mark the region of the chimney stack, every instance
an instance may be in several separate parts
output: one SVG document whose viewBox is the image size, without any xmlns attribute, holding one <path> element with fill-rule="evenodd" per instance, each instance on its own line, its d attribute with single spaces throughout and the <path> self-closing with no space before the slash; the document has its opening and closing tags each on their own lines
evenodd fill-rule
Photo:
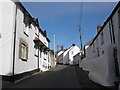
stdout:
<svg viewBox="0 0 120 90">
<path fill-rule="evenodd" d="M 97 32 L 99 33 L 101 31 L 101 27 L 100 23 L 97 27 Z"/>
<path fill-rule="evenodd" d="M 62 44 L 61 49 L 63 52 L 64 50 L 64 48 Z"/>
</svg>

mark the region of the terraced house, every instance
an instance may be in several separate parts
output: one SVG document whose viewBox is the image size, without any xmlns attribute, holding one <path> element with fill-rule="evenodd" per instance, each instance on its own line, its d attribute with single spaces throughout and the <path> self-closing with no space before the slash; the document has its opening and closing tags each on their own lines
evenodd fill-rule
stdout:
<svg viewBox="0 0 120 90">
<path fill-rule="evenodd" d="M 97 34 L 92 41 L 93 42 L 90 42 L 89 46 L 85 49 L 86 55 L 84 55 L 85 57 L 79 65 L 80 65 L 80 67 L 84 69 L 89 71 L 89 78 L 95 82 L 96 82 L 104 86 L 111 86 L 118 85 L 120 81 L 119 82 L 120 74 L 120 2 L 118 2 L 118 3 L 110 15 L 106 20 L 102 26 L 98 25 L 97 30 L 98 33 Z"/>
<path fill-rule="evenodd" d="M 32 74 L 39 71 L 45 71 L 50 69 L 50 60 L 49 47 L 50 41 L 47 36 L 46 30 L 42 30 L 39 25 L 39 22 L 37 18 L 33 18 L 20 2 L 14 2 L 10 0 L 9 2 L 4 2 L 0 3 L 0 13 L 1 11 L 0 18 L 0 67 L 1 65 L 0 71 L 0 75 L 4 76 L 3 77 L 3 79 L 9 79 L 9 78 L 13 81 L 17 79 L 27 75 Z"/>
</svg>

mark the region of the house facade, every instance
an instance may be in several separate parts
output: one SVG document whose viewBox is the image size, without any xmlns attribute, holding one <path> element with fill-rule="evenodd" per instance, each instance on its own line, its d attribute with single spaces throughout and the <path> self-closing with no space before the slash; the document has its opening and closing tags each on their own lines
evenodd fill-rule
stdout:
<svg viewBox="0 0 120 90">
<path fill-rule="evenodd" d="M 61 50 L 57 52 L 57 64 L 63 64 L 63 56 L 64 50 Z"/>
<path fill-rule="evenodd" d="M 0 24 L 0 64 L 1 68 L 0 69 L 0 75 L 2 75 L 6 77 L 16 77 L 20 74 L 28 75 L 28 73 L 34 73 L 40 71 L 44 71 L 48 70 L 50 65 L 49 60 L 49 45 L 50 41 L 47 37 L 46 30 L 42 30 L 39 25 L 38 19 L 32 17 L 29 13 L 19 1 L 17 2 L 10 1 L 8 2 L 1 2 L 0 5 L 0 12 L 1 10 L 0 19 L 1 19 Z M 16 78 L 12 78 L 13 81 Z"/>
<path fill-rule="evenodd" d="M 50 62 L 50 67 L 55 67 L 56 65 L 56 60 L 54 58 L 54 51 L 52 50 L 50 50 L 50 56 L 49 54 Z"/>
<path fill-rule="evenodd" d="M 73 65 L 74 64 L 73 61 L 74 60 L 73 57 L 80 52 L 80 50 L 78 46 L 74 44 L 71 46 L 71 47 L 63 51 L 59 51 L 57 56 L 57 60 L 59 64 L 66 64 Z"/>
<path fill-rule="evenodd" d="M 104 23 L 103 26 L 98 25 L 97 30 L 98 33 L 92 41 L 92 42 L 86 50 L 85 48 L 86 55 L 85 55 L 86 57 L 79 63 L 81 68 L 82 68 L 89 71 L 89 78 L 95 82 L 96 82 L 104 86 L 114 86 L 114 82 L 115 82 L 119 79 L 117 79 L 119 76 L 120 65 L 119 50 L 120 49 L 119 45 L 120 39 L 119 40 L 120 18 L 120 1 L 116 6 L 111 14 Z"/>
<path fill-rule="evenodd" d="M 74 65 L 79 64 L 79 63 L 81 59 L 81 54 L 80 53 L 76 54 L 73 58 L 73 63 Z"/>
</svg>

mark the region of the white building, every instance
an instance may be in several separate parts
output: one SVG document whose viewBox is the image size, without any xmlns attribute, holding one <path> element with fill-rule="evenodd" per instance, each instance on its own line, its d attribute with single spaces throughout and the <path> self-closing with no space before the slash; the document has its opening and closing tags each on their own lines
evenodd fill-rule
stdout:
<svg viewBox="0 0 120 90">
<path fill-rule="evenodd" d="M 58 53 L 57 59 L 59 64 L 68 64 L 73 65 L 73 59 L 74 61 L 73 57 L 80 52 L 80 48 L 76 45 L 74 43 L 71 47 L 65 50 L 60 50 Z"/>
<path fill-rule="evenodd" d="M 64 52 L 63 63 L 64 64 L 70 63 L 68 64 L 72 65 L 74 64 L 73 61 L 74 60 L 73 57 L 80 52 L 80 48 L 76 45 L 74 44 L 68 49 L 69 50 Z M 66 53 L 67 51 L 67 54 L 64 54 Z"/>
<path fill-rule="evenodd" d="M 1 65 L 0 71 L 0 75 L 3 75 L 4 77 L 8 77 L 12 78 L 13 81 L 17 79 L 18 78 L 20 78 L 25 75 L 29 75 L 30 72 L 31 74 L 40 71 L 38 70 L 44 71 L 48 70 L 49 62 L 48 58 L 49 48 L 49 44 L 50 40 L 47 38 L 46 31 L 44 31 L 40 29 L 38 19 L 33 18 L 23 6 L 20 2 L 16 2 L 10 1 L 8 2 L 1 2 L 0 5 L 0 13 L 1 11 L 0 18 L 0 67 Z M 22 75 L 19 74 L 24 74 Z"/>
<path fill-rule="evenodd" d="M 50 67 L 55 67 L 56 65 L 56 60 L 54 58 L 54 51 L 52 50 L 48 51 L 50 52 L 49 59 L 50 57 Z"/>
<path fill-rule="evenodd" d="M 81 60 L 81 54 L 80 53 L 76 54 L 73 58 L 73 63 L 74 65 L 79 64 L 79 63 Z"/>
<path fill-rule="evenodd" d="M 63 56 L 64 50 L 61 50 L 57 52 L 57 64 L 63 64 Z"/>
<path fill-rule="evenodd" d="M 120 23 L 120 2 L 119 2 L 111 14 L 107 19 L 101 28 L 101 26 L 96 27 L 98 28 L 98 32 L 97 34 L 90 45 L 86 50 L 86 57 L 80 63 L 80 68 L 81 66 L 84 70 L 88 70 L 89 72 L 89 78 L 95 82 L 96 82 L 104 86 L 114 86 L 114 82 L 116 82 L 119 77 L 120 63 L 120 42 L 120 29 L 119 31 Z M 119 68 L 118 66 L 117 64 L 119 64 Z"/>
</svg>

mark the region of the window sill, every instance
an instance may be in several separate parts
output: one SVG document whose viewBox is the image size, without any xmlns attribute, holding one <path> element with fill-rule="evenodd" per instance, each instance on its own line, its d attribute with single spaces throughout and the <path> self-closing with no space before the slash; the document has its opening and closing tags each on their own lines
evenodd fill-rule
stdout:
<svg viewBox="0 0 120 90">
<path fill-rule="evenodd" d="M 38 55 L 34 54 L 35 57 L 38 57 Z"/>
<path fill-rule="evenodd" d="M 45 57 L 44 60 L 46 61 Z"/>
<path fill-rule="evenodd" d="M 35 35 L 39 37 L 39 36 L 36 32 Z"/>
<path fill-rule="evenodd" d="M 28 33 L 27 35 L 25 31 L 24 34 L 28 37 L 29 37 Z"/>
<path fill-rule="evenodd" d="M 25 59 L 21 58 L 22 61 L 26 61 L 27 63 L 27 59 Z"/>
</svg>

